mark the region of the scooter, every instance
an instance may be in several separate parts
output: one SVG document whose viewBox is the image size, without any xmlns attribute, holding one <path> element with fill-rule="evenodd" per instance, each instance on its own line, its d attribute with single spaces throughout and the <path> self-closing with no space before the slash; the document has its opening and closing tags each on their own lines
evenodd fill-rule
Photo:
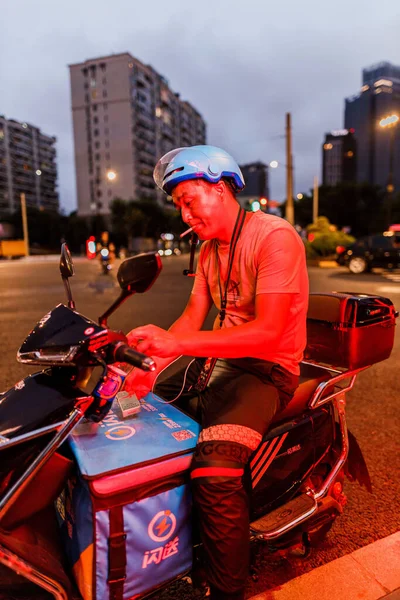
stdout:
<svg viewBox="0 0 400 600">
<path fill-rule="evenodd" d="M 108 247 L 104 247 L 100 250 L 99 255 L 99 257 L 101 266 L 102 274 L 107 275 L 111 269 L 110 255 L 110 251 Z"/>
<path fill-rule="evenodd" d="M 17 357 L 20 362 L 45 366 L 44 370 L 26 377 L 0 396 L 0 563 L 62 600 L 81 597 L 87 600 L 123 600 L 149 597 L 173 581 L 196 571 L 202 546 L 191 535 L 191 504 L 188 474 L 200 426 L 191 417 L 153 394 L 132 406 L 122 390 L 128 364 L 149 371 L 156 369 L 153 359 L 129 347 L 124 333 L 108 329 L 107 318 L 131 295 L 148 291 L 163 268 L 158 253 L 147 253 L 124 260 L 116 274 L 122 293 L 96 323 L 76 311 L 68 280 L 75 272 L 67 246 L 63 243 L 59 267 L 68 299 L 67 305 L 60 304 L 40 320 L 19 349 Z M 300 547 L 306 553 L 324 538 L 347 503 L 342 484 L 345 476 L 371 490 L 370 478 L 360 448 L 346 425 L 346 397 L 360 372 L 390 356 L 394 340 L 395 321 L 398 315 L 389 299 L 371 295 L 333 292 L 329 294 L 311 294 L 307 323 L 308 343 L 301 369 L 300 384 L 290 404 L 275 417 L 266 435 L 250 459 L 247 476 L 251 490 L 251 522 L 249 535 L 253 542 L 264 542 L 271 552 L 286 552 Z M 139 453 L 142 458 L 126 463 L 128 454 Z"/>
</svg>

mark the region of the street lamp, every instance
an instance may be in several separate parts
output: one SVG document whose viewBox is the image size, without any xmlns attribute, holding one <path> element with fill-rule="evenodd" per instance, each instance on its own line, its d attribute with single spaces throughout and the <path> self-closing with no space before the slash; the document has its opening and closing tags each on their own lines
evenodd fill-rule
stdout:
<svg viewBox="0 0 400 600">
<path fill-rule="evenodd" d="M 106 175 L 108 180 L 110 181 L 110 182 L 115 180 L 117 176 L 116 172 L 112 170 L 108 170 Z"/>
<path fill-rule="evenodd" d="M 389 169 L 386 189 L 388 196 L 388 221 L 387 225 L 390 226 L 391 222 L 392 196 L 394 189 L 393 179 L 394 163 L 395 132 L 396 126 L 399 122 L 400 118 L 397 114 L 392 114 L 380 120 L 379 125 L 382 129 L 389 128 L 391 132 L 390 139 L 389 162 Z"/>
</svg>

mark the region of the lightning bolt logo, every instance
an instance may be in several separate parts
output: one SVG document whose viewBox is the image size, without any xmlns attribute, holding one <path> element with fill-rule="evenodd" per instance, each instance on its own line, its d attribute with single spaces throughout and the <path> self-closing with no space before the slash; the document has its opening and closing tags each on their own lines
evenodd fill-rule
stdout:
<svg viewBox="0 0 400 600">
<path fill-rule="evenodd" d="M 153 541 L 158 542 L 165 541 L 172 536 L 175 530 L 176 526 L 176 518 L 174 514 L 169 510 L 165 510 L 157 513 L 153 518 L 149 524 L 148 528 L 148 532 L 149 536 Z"/>
</svg>

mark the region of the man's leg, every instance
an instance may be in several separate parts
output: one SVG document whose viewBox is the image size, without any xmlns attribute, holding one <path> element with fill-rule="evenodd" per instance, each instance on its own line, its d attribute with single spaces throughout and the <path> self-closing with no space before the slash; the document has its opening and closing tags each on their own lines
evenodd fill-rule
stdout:
<svg viewBox="0 0 400 600">
<path fill-rule="evenodd" d="M 249 566 L 249 500 L 244 483 L 244 473 L 249 457 L 259 444 L 278 406 L 278 391 L 271 385 L 267 385 L 254 376 L 247 374 L 232 379 L 232 373 L 227 372 L 227 377 L 222 376 L 212 387 L 203 407 L 205 428 L 201 432 L 192 465 L 191 474 L 195 506 L 198 512 L 202 540 L 205 551 L 207 574 L 211 589 L 211 600 L 241 600 L 244 596 L 244 592 Z M 207 408 L 208 400 L 210 408 L 207 420 Z"/>
</svg>

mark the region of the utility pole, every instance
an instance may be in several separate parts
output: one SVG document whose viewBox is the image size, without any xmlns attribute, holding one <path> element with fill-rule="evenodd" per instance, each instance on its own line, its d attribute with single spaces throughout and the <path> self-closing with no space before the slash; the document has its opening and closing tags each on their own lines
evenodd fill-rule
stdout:
<svg viewBox="0 0 400 600">
<path fill-rule="evenodd" d="M 387 228 L 389 228 L 391 224 L 392 214 L 392 208 L 394 187 L 393 183 L 394 163 L 395 137 L 396 126 L 392 126 L 390 134 L 389 159 L 389 167 L 387 189 L 388 200 L 387 213 Z"/>
<path fill-rule="evenodd" d="M 316 175 L 314 178 L 313 199 L 313 223 L 316 223 L 318 216 L 318 212 L 319 192 L 318 178 Z"/>
<path fill-rule="evenodd" d="M 294 214 L 293 191 L 293 178 L 292 155 L 291 123 L 291 114 L 286 112 L 286 162 L 287 170 L 286 174 L 287 186 L 286 212 L 285 217 L 290 224 L 294 225 Z"/>
<path fill-rule="evenodd" d="M 27 221 L 26 202 L 26 198 L 25 193 L 21 193 L 20 195 L 21 205 L 22 223 L 23 227 L 23 234 L 25 245 L 25 250 L 26 256 L 29 256 L 29 239 Z"/>
</svg>

